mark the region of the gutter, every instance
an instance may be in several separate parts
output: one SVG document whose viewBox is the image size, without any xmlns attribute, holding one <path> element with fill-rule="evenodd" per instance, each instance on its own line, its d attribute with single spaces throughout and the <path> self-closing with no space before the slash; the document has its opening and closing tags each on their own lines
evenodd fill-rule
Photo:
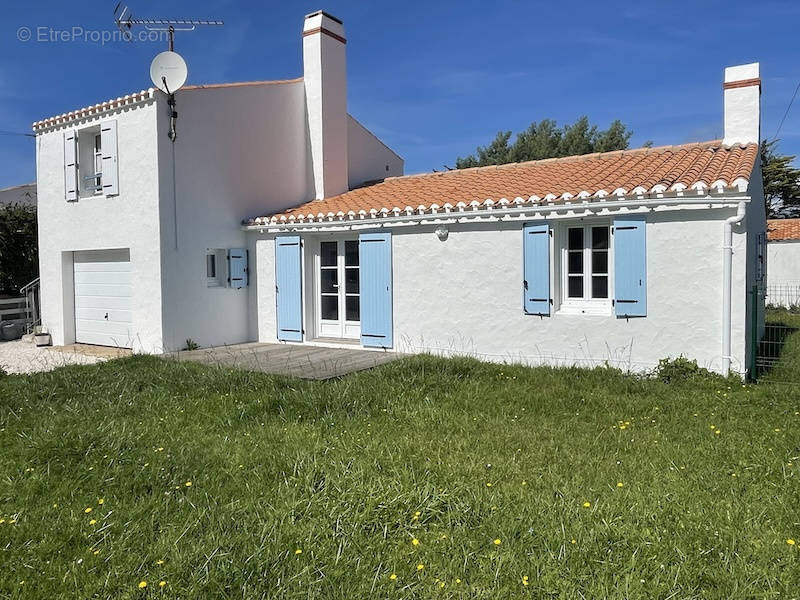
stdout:
<svg viewBox="0 0 800 600">
<path fill-rule="evenodd" d="M 385 217 L 370 216 L 366 217 L 356 216 L 341 220 L 287 221 L 278 223 L 252 224 L 243 225 L 242 230 L 264 233 L 283 232 L 287 231 L 325 229 L 346 230 L 419 224 L 431 221 L 435 223 L 456 223 L 477 220 L 507 220 L 531 218 L 541 214 L 543 218 L 552 213 L 565 212 L 574 213 L 578 211 L 589 213 L 610 209 L 635 207 L 653 209 L 660 207 L 670 207 L 673 211 L 689 205 L 708 209 L 717 208 L 736 203 L 741 207 L 750 201 L 750 196 L 736 195 L 716 198 L 705 197 L 701 198 L 665 198 L 646 200 L 637 200 L 595 201 L 572 204 L 531 205 L 520 208 L 486 208 L 480 209 L 468 207 L 461 209 L 432 213 Z"/>
<path fill-rule="evenodd" d="M 723 328 L 722 335 L 722 374 L 727 377 L 730 373 L 731 359 L 732 301 L 732 273 L 733 251 L 733 226 L 742 222 L 746 213 L 746 201 L 739 201 L 736 215 L 725 220 L 724 224 L 723 259 L 723 311 L 722 324 Z"/>
</svg>

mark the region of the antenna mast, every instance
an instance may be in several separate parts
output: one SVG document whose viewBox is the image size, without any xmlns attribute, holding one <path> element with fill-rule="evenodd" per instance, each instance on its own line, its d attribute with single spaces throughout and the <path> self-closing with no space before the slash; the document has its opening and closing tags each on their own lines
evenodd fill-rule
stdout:
<svg viewBox="0 0 800 600">
<path fill-rule="evenodd" d="M 199 26 L 221 26 L 225 23 L 221 20 L 162 19 L 141 19 L 133 18 L 131 10 L 121 2 L 115 7 L 114 14 L 115 23 L 125 39 L 131 42 L 132 38 L 131 30 L 136 26 L 142 26 L 149 31 L 168 31 L 168 52 L 174 53 L 174 35 L 176 31 L 193 31 Z M 167 93 L 170 112 L 170 130 L 168 134 L 170 140 L 174 143 L 177 137 L 176 122 L 178 115 L 176 109 L 175 93 L 176 89 L 170 89 L 166 78 L 162 77 L 161 82 L 155 82 L 158 87 Z M 182 68 L 185 82 L 185 63 Z"/>
</svg>

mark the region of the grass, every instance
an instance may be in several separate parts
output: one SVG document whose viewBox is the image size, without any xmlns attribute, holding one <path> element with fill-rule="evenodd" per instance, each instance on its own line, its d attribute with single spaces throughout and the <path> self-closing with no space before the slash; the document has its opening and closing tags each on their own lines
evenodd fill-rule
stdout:
<svg viewBox="0 0 800 600">
<path fill-rule="evenodd" d="M 330 382 L 307 382 L 139 356 L 98 365 L 62 368 L 51 373 L 0 378 L 0 564 L 0 598 L 415 598 L 792 598 L 800 594 L 800 386 L 747 385 L 712 377 L 671 384 L 625 376 L 617 371 L 510 367 L 420 356 Z"/>
</svg>

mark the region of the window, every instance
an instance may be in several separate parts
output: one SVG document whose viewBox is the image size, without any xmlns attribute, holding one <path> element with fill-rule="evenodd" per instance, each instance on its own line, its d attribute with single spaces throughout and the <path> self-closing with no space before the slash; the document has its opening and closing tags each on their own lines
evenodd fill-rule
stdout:
<svg viewBox="0 0 800 600">
<path fill-rule="evenodd" d="M 99 125 L 85 129 L 79 130 L 77 138 L 78 152 L 78 169 L 79 179 L 78 184 L 81 197 L 103 194 L 102 173 L 103 169 L 102 150 L 102 137 Z"/>
<path fill-rule="evenodd" d="M 315 259 L 318 317 L 316 325 L 318 337 L 333 338 L 357 338 L 360 334 L 360 273 L 359 244 L 358 240 L 320 240 L 319 245 L 319 255 Z"/>
<path fill-rule="evenodd" d="M 206 252 L 205 263 L 207 287 L 219 287 L 223 286 L 226 280 L 226 276 L 224 272 L 225 268 L 225 251 L 218 249 L 208 249 Z"/>
<path fill-rule="evenodd" d="M 598 307 L 610 307 L 610 226 L 597 224 L 566 227 L 566 238 L 563 250 L 563 299 L 565 305 L 592 304 Z"/>
</svg>

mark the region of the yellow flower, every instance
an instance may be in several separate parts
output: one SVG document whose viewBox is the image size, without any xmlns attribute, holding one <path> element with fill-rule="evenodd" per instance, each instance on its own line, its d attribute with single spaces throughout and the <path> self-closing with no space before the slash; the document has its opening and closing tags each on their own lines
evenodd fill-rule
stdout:
<svg viewBox="0 0 800 600">
<path fill-rule="evenodd" d="M 494 545 L 500 545 L 502 543 L 500 539 L 498 538 L 493 541 Z"/>
<path fill-rule="evenodd" d="M 591 503 L 587 501 L 583 503 L 583 507 L 586 508 L 587 508 L 591 507 Z"/>
<path fill-rule="evenodd" d="M 159 587 L 164 588 L 162 587 L 166 586 L 166 581 L 163 581 L 163 580 L 159 582 Z"/>
<path fill-rule="evenodd" d="M 89 513 L 93 511 L 92 507 L 88 507 L 83 511 L 88 514 Z"/>
<path fill-rule="evenodd" d="M 55 502 L 53 505 L 53 508 L 57 508 L 58 506 L 57 502 L 56 504 Z"/>
<path fill-rule="evenodd" d="M 424 564 L 420 563 L 421 564 L 418 564 L 416 568 L 418 572 L 419 571 L 422 571 L 424 568 Z"/>
<path fill-rule="evenodd" d="M 720 430 L 718 429 L 713 432 L 717 435 L 721 434 L 720 433 Z"/>
<path fill-rule="evenodd" d="M 164 564 L 164 560 L 158 559 L 160 560 L 157 560 L 155 564 L 157 565 L 161 565 Z"/>
<path fill-rule="evenodd" d="M 492 487 L 492 483 L 491 482 L 487 482 L 486 485 L 488 487 Z"/>
<path fill-rule="evenodd" d="M 1 524 L 5 523 L 5 519 L 0 519 L 0 524 Z"/>
<path fill-rule="evenodd" d="M 528 586 L 529 584 L 529 577 L 526 575 L 522 577 L 522 582 L 523 586 Z"/>
<path fill-rule="evenodd" d="M 89 521 L 89 524 L 92 525 L 96 524 L 96 520 L 94 519 L 93 519 Z"/>
<path fill-rule="evenodd" d="M 418 546 L 420 543 L 418 539 L 414 538 L 411 542 L 413 546 Z"/>
<path fill-rule="evenodd" d="M 571 544 L 575 544 L 577 543 L 575 539 L 571 539 Z"/>
<path fill-rule="evenodd" d="M 191 481 L 187 481 L 184 485 L 187 487 L 191 487 L 192 486 L 192 482 Z"/>
<path fill-rule="evenodd" d="M 142 589 L 146 587 L 147 586 L 147 582 L 143 580 L 139 582 L 138 587 L 140 589 Z"/>
<path fill-rule="evenodd" d="M 625 485 L 621 482 L 618 482 L 617 485 L 618 488 L 621 488 Z"/>
<path fill-rule="evenodd" d="M 393 581 L 397 579 L 397 575 L 394 573 L 392 573 L 389 577 L 389 579 Z"/>
<path fill-rule="evenodd" d="M 527 481 L 523 480 L 522 483 L 523 486 L 526 486 L 527 485 Z"/>
<path fill-rule="evenodd" d="M 98 505 L 103 505 L 104 503 L 104 498 L 99 498 L 98 501 Z"/>
<path fill-rule="evenodd" d="M 461 579 L 458 578 L 454 581 L 458 584 L 462 583 L 461 582 Z"/>
<path fill-rule="evenodd" d="M 95 555 L 99 555 L 100 554 L 100 550 L 96 550 L 92 553 Z"/>
<path fill-rule="evenodd" d="M 775 432 L 779 432 L 782 430 L 779 428 L 775 428 L 774 430 Z"/>
<path fill-rule="evenodd" d="M 440 588 L 444 588 L 445 587 L 445 583 L 444 582 L 440 582 L 439 585 Z"/>
<path fill-rule="evenodd" d="M 294 555 L 299 555 L 303 553 L 302 549 L 296 549 L 294 553 L 296 554 Z"/>
<path fill-rule="evenodd" d="M 789 545 L 794 546 L 795 544 L 795 540 L 793 539 L 787 539 L 786 542 Z"/>
</svg>

